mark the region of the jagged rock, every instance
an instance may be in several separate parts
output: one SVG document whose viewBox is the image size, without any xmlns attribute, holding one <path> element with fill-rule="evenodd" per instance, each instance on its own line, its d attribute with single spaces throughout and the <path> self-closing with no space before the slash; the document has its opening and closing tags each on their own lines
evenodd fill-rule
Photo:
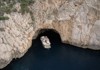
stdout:
<svg viewBox="0 0 100 70">
<path fill-rule="evenodd" d="M 60 34 L 62 42 L 64 43 L 68 43 L 76 46 L 84 48 L 88 48 L 96 50 L 100 50 L 100 12 L 100 0 L 36 0 L 35 3 L 29 6 L 28 7 L 32 14 L 28 13 L 22 14 L 19 12 L 11 12 L 10 14 L 6 14 L 5 12 L 4 16 L 8 16 L 10 18 L 7 20 L 0 20 L 0 68 L 2 68 L 9 64 L 13 58 L 19 58 L 21 57 L 27 52 L 31 45 L 32 41 L 32 39 L 35 39 L 39 33 L 40 30 L 43 29 L 53 29 L 57 31 Z M 17 11 L 20 10 L 20 5 L 19 3 L 14 6 L 15 8 L 16 6 Z M 34 21 L 32 17 L 32 16 L 34 16 Z"/>
</svg>

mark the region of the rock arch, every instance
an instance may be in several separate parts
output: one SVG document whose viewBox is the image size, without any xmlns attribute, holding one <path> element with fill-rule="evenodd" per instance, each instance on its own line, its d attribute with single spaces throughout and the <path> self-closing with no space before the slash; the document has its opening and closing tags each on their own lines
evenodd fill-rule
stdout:
<svg viewBox="0 0 100 70">
<path fill-rule="evenodd" d="M 49 41 L 53 44 L 60 44 L 62 42 L 61 37 L 59 33 L 59 32 L 54 29 L 50 29 L 46 28 L 45 29 L 41 29 L 37 30 L 35 34 L 37 35 L 35 35 L 35 39 L 38 39 L 39 40 L 41 36 L 46 36 L 51 40 Z M 34 39 L 34 38 L 33 38 L 33 39 Z"/>
</svg>

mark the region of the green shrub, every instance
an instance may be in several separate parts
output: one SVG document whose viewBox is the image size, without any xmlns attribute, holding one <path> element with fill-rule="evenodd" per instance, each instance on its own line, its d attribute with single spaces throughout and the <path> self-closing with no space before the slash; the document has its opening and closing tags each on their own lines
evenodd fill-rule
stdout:
<svg viewBox="0 0 100 70">
<path fill-rule="evenodd" d="M 0 20 L 8 20 L 9 18 L 10 17 L 4 16 L 0 16 Z"/>
<path fill-rule="evenodd" d="M 18 12 L 16 11 L 18 10 L 13 7 L 16 3 L 18 3 L 19 1 L 21 8 L 21 10 L 19 11 L 17 11 L 23 14 L 28 13 L 30 13 L 32 19 L 34 22 L 34 16 L 31 14 L 34 14 L 30 11 L 32 10 L 29 10 L 28 6 L 34 3 L 35 0 L 0 0 L 0 20 L 6 20 L 10 18 L 2 16 L 4 15 L 4 13 L 10 14 L 12 12 Z"/>
<path fill-rule="evenodd" d="M 0 3 L 0 13 L 7 13 L 7 14 L 11 13 L 11 12 L 13 8 L 14 3 L 15 5 L 15 1 L 7 0 L 1 0 Z"/>
<path fill-rule="evenodd" d="M 20 5 L 21 7 L 21 13 L 24 14 L 26 12 L 30 12 L 29 8 L 27 7 L 31 4 L 34 3 L 34 0 L 20 0 L 18 1 L 22 4 Z"/>
</svg>

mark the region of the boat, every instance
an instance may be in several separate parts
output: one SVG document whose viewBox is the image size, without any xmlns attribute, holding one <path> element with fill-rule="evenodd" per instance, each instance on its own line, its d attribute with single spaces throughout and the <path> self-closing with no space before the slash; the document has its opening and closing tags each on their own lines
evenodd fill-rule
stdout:
<svg viewBox="0 0 100 70">
<path fill-rule="evenodd" d="M 41 36 L 40 39 L 44 48 L 46 49 L 50 49 L 51 48 L 51 44 L 49 38 L 46 36 Z"/>
</svg>

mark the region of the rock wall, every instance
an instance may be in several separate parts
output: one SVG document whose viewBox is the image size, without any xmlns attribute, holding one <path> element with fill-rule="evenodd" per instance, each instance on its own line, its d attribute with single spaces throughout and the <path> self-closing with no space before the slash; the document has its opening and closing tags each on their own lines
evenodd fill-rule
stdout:
<svg viewBox="0 0 100 70">
<path fill-rule="evenodd" d="M 60 35 L 63 43 L 67 43 L 80 47 L 84 48 L 88 48 L 96 50 L 100 50 L 100 32 L 99 34 L 100 28 L 100 0 L 36 0 L 33 5 L 28 6 L 28 7 L 32 14 L 28 13 L 22 14 L 19 12 L 11 12 L 10 14 L 6 14 L 6 12 L 4 15 L 9 17 L 9 19 L 7 20 L 0 20 L 0 68 L 2 68 L 9 64 L 13 58 L 19 58 L 23 56 L 27 51 L 30 47 L 32 42 L 32 39 L 35 39 L 41 29 L 53 29 L 57 31 Z M 18 11 L 20 9 L 20 5 L 18 2 L 15 6 L 15 7 Z M 33 20 L 32 16 L 34 16 L 34 20 Z"/>
</svg>

